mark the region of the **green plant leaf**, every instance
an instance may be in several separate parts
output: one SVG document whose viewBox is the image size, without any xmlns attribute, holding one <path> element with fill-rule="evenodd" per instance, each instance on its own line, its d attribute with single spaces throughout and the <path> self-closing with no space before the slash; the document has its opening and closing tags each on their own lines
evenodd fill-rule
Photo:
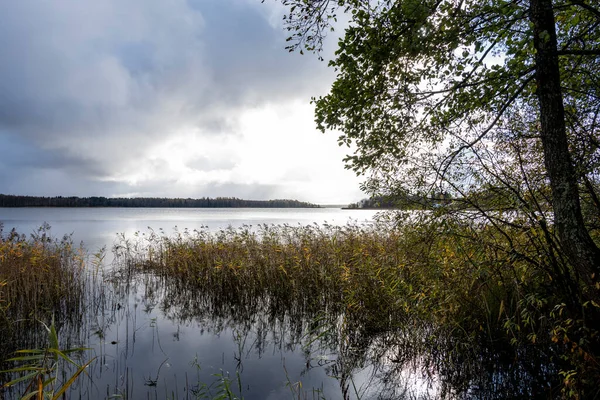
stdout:
<svg viewBox="0 0 600 400">
<path fill-rule="evenodd" d="M 67 389 L 69 388 L 82 372 L 85 372 L 85 370 L 91 363 L 93 361 L 97 358 L 95 357 L 79 368 L 76 372 L 61 388 L 54 396 L 52 399 L 54 400 L 58 400 Z"/>
<path fill-rule="evenodd" d="M 36 371 L 29 374 L 27 374 L 19 378 L 13 380 L 6 383 L 2 386 L 3 388 L 12 386 L 17 383 L 35 378 L 39 373 L 40 372 Z"/>
</svg>

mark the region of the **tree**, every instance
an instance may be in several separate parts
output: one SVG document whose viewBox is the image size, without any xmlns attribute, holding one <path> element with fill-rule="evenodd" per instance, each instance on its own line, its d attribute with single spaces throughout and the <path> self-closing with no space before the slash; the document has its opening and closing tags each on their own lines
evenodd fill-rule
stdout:
<svg viewBox="0 0 600 400">
<path fill-rule="evenodd" d="M 322 130 L 340 130 L 339 144 L 355 144 L 356 152 L 346 158 L 347 166 L 357 172 L 370 174 L 364 189 L 374 193 L 391 193 L 399 189 L 429 191 L 448 188 L 454 193 L 466 195 L 487 178 L 506 185 L 511 170 L 519 169 L 525 182 L 516 182 L 509 188 L 545 229 L 558 237 L 555 246 L 569 261 L 574 279 L 588 298 L 597 298 L 600 269 L 600 250 L 592 238 L 581 208 L 582 192 L 595 201 L 596 212 L 600 212 L 596 190 L 598 179 L 600 88 L 600 10 L 595 3 L 577 0 L 282 0 L 291 10 L 285 17 L 291 36 L 289 50 L 301 48 L 321 53 L 324 38 L 342 12 L 349 21 L 330 65 L 338 72 L 329 94 L 315 100 L 317 126 Z M 541 192 L 545 185 L 550 189 L 549 201 L 534 208 L 522 191 Z M 523 154 L 536 154 L 535 148 L 539 150 L 538 168 L 524 169 Z M 537 170 L 537 187 L 531 187 L 531 172 Z M 552 209 L 553 223 L 546 224 L 547 207 Z M 509 140 L 506 153 L 498 154 Z"/>
</svg>

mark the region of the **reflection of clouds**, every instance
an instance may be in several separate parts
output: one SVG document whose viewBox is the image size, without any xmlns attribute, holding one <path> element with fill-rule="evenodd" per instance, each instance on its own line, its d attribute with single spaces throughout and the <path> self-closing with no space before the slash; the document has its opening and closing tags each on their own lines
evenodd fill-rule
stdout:
<svg viewBox="0 0 600 400">
<path fill-rule="evenodd" d="M 270 308 L 268 299 L 258 299 L 242 304 L 227 298 L 216 298 L 206 291 L 183 286 L 176 280 L 160 279 L 142 273 L 141 280 L 153 290 L 145 291 L 154 295 L 152 302 L 159 301 L 162 314 L 159 324 L 175 324 L 184 337 L 182 344 L 172 341 L 162 348 L 171 356 L 180 360 L 194 350 L 203 373 L 199 379 L 201 383 L 211 384 L 219 380 L 215 375 L 226 376 L 237 385 L 238 373 L 244 399 L 280 399 L 294 393 L 294 398 L 320 394 L 328 398 L 338 398 L 344 390 L 350 390 L 361 398 L 434 398 L 440 391 L 437 381 L 430 381 L 423 372 L 426 365 L 389 363 L 398 350 L 389 334 L 368 336 L 363 333 L 355 336 L 361 329 L 352 325 L 340 324 L 336 315 L 327 316 L 332 319 L 324 325 L 323 314 L 318 314 L 320 326 L 316 332 L 309 329 L 318 316 L 298 314 L 294 308 Z M 348 334 L 357 341 L 348 340 Z M 320 335 L 325 328 L 327 335 Z"/>
<path fill-rule="evenodd" d="M 94 386 L 113 393 L 121 393 L 128 390 L 128 395 L 134 398 L 142 393 L 185 392 L 187 383 L 191 388 L 209 385 L 214 396 L 218 393 L 219 375 L 227 377 L 233 382 L 232 389 L 237 390 L 237 371 L 239 371 L 243 397 L 247 399 L 263 399 L 269 393 L 285 393 L 287 374 L 299 379 L 302 369 L 306 362 L 299 346 L 295 346 L 296 351 L 292 352 L 277 337 L 282 331 L 269 329 L 270 325 L 260 318 L 256 318 L 253 324 L 216 316 L 212 318 L 200 310 L 188 310 L 197 317 L 184 321 L 176 320 L 169 311 L 186 305 L 173 303 L 168 311 L 160 301 L 170 289 L 164 287 L 156 280 L 147 276 L 133 278 L 129 298 L 136 299 L 118 312 L 115 322 L 108 327 L 105 342 L 118 341 L 115 345 L 105 345 L 103 352 L 104 367 L 102 373 L 93 375 Z M 328 379 L 322 369 L 302 378 L 307 386 L 313 378 L 315 387 Z M 161 304 L 150 312 L 144 312 L 144 304 Z M 128 377 L 129 381 L 115 379 L 114 373 Z M 157 388 L 147 386 L 148 381 L 157 381 Z M 192 364 L 195 360 L 200 368 Z M 175 341 L 173 331 L 177 336 Z"/>
</svg>

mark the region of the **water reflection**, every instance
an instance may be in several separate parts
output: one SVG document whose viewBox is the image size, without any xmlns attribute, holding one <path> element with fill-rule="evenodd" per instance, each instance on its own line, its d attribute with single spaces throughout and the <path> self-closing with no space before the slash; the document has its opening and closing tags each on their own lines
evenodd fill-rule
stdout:
<svg viewBox="0 0 600 400">
<path fill-rule="evenodd" d="M 177 279 L 127 269 L 116 272 L 120 275 L 113 280 L 113 296 L 108 306 L 110 318 L 97 321 L 95 326 L 102 332 L 102 341 L 96 348 L 100 361 L 93 371 L 93 388 L 85 389 L 93 399 L 101 395 L 129 398 L 213 398 L 223 395 L 247 399 L 313 398 L 320 399 L 423 398 L 437 395 L 436 386 L 419 371 L 393 359 L 392 335 L 365 335 L 357 321 L 348 321 L 343 312 L 332 307 L 324 312 L 296 299 L 255 298 L 211 292 Z"/>
<path fill-rule="evenodd" d="M 240 292 L 227 294 L 208 290 L 195 283 L 126 267 L 112 271 L 90 291 L 86 312 L 74 320 L 62 320 L 59 332 L 63 346 L 71 347 L 89 343 L 92 350 L 81 355 L 82 359 L 98 358 L 88 369 L 89 377 L 81 377 L 72 388 L 69 398 L 94 399 L 108 398 L 189 399 L 237 398 L 250 399 L 393 399 L 545 397 L 552 382 L 542 377 L 553 376 L 551 365 L 534 356 L 535 363 L 513 363 L 514 352 L 509 347 L 505 354 L 482 343 L 467 342 L 451 332 L 441 332 L 434 327 L 414 323 L 409 329 L 373 330 L 368 322 L 369 316 L 350 313 L 331 304 L 323 308 L 297 298 L 252 297 Z M 39 346 L 41 332 L 34 324 L 27 327 L 19 345 Z M 5 398 L 17 398 L 23 387 L 5 392 Z M 546 372 L 526 370 L 535 364 Z"/>
<path fill-rule="evenodd" d="M 402 313 L 383 316 L 374 312 L 355 312 L 345 307 L 335 281 L 323 287 L 305 286 L 289 292 L 284 285 L 273 285 L 266 291 L 245 290 L 244 285 L 215 284 L 210 286 L 190 279 L 158 274 L 117 258 L 115 268 L 103 275 L 90 273 L 94 278 L 86 289 L 87 301 L 72 318 L 58 317 L 59 333 L 64 347 L 89 346 L 92 350 L 80 356 L 86 359 L 96 356 L 97 360 L 89 367 L 89 377 L 82 376 L 73 387 L 69 398 L 93 399 L 108 398 L 191 399 L 216 397 L 254 399 L 399 399 L 452 397 L 469 398 L 545 397 L 551 392 L 556 375 L 550 348 L 548 355 L 530 354 L 527 348 L 513 348 L 507 343 L 487 343 L 484 336 L 466 336 L 457 330 L 444 330 Z M 17 348 L 40 346 L 44 342 L 40 325 L 34 322 L 9 341 Z M 128 252 L 146 254 L 146 236 L 142 235 Z M 4 393 L 6 398 L 17 398 L 23 387 Z M 377 296 L 371 296 L 380 302 L 385 300 Z M 385 312 L 395 307 L 382 307 Z"/>
</svg>

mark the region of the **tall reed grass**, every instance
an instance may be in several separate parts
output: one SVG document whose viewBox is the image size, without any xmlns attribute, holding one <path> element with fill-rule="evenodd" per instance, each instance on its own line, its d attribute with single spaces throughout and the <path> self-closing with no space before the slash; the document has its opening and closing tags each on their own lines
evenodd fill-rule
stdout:
<svg viewBox="0 0 600 400">
<path fill-rule="evenodd" d="M 116 248 L 117 259 L 124 265 L 177 279 L 183 284 L 192 286 L 200 292 L 211 294 L 222 303 L 230 299 L 243 299 L 246 306 L 267 299 L 272 310 L 281 307 L 289 310 L 297 308 L 319 312 L 326 310 L 333 313 L 352 309 L 358 316 L 365 309 L 365 328 L 372 330 L 388 329 L 393 321 L 390 317 L 401 318 L 405 311 L 397 301 L 399 292 L 405 291 L 409 297 L 410 283 L 404 279 L 409 277 L 403 264 L 396 233 L 357 226 L 336 227 L 330 226 L 272 226 L 262 225 L 256 231 L 247 226 L 239 230 L 229 229 L 212 234 L 205 230 L 186 231 L 174 236 L 161 235 L 151 231 L 134 241 L 123 240 Z"/>
<path fill-rule="evenodd" d="M 211 312 L 230 313 L 234 310 L 247 314 L 257 310 L 304 321 L 319 315 L 329 324 L 344 323 L 343 337 L 336 337 L 350 348 L 373 352 L 371 344 L 377 342 L 386 344 L 376 352 L 383 362 L 416 365 L 442 381 L 443 393 L 467 393 L 477 388 L 497 395 L 516 396 L 556 395 L 566 386 L 560 371 L 568 371 L 573 361 L 568 354 L 570 350 L 558 330 L 563 321 L 556 313 L 563 300 L 550 290 L 549 279 L 525 257 L 515 257 L 515 248 L 524 254 L 533 254 L 523 233 L 515 231 L 508 238 L 494 230 L 457 220 L 439 220 L 396 225 L 378 224 L 370 226 L 263 226 L 221 230 L 213 234 L 204 229 L 182 232 L 170 236 L 151 231 L 139 234 L 136 240 L 123 239 L 115 248 L 117 259 L 129 271 L 149 272 L 167 281 L 169 289 L 164 297 L 164 308 L 178 304 L 179 316 L 184 318 L 204 307 L 212 307 Z M 538 254 L 535 263 L 543 264 L 542 256 Z"/>
<path fill-rule="evenodd" d="M 70 238 L 66 237 L 59 241 L 52 239 L 49 235 L 49 226 L 42 226 L 30 239 L 13 231 L 5 233 L 0 230 L 0 280 L 4 283 L 0 289 L 0 296 L 4 305 L 4 327 L 9 329 L 18 321 L 29 319 L 38 319 L 49 320 L 54 313 L 57 317 L 78 314 L 83 296 L 84 260 L 82 249 L 75 248 Z"/>
<path fill-rule="evenodd" d="M 145 299 L 153 298 L 172 318 L 187 319 L 209 316 L 214 319 L 249 321 L 256 315 L 282 321 L 295 338 L 310 332 L 309 344 L 321 341 L 336 347 L 340 356 L 335 368 L 346 391 L 351 370 L 366 359 L 399 367 L 411 364 L 442 384 L 441 395 L 479 394 L 484 397 L 581 397 L 598 394 L 595 384 L 600 369 L 597 350 L 598 332 L 569 311 L 578 301 L 576 292 L 572 298 L 557 290 L 549 254 L 543 249 L 544 232 L 535 227 L 509 226 L 500 231 L 489 224 L 449 217 L 407 223 L 334 226 L 258 226 L 209 232 L 207 228 L 168 235 L 150 230 L 131 238 L 122 236 L 114 248 L 116 264 L 120 265 L 113 278 L 130 285 L 138 273 L 153 277 L 156 286 L 146 283 Z M 74 247 L 68 238 L 58 241 L 50 239 L 45 226 L 29 239 L 12 231 L 0 236 L 0 327 L 3 338 L 22 332 L 25 321 L 48 320 L 55 314 L 58 329 L 63 323 L 78 327 L 77 317 L 82 315 L 86 293 L 83 251 Z M 595 302 L 581 303 L 583 313 L 599 307 Z"/>
<path fill-rule="evenodd" d="M 75 247 L 68 236 L 58 240 L 51 238 L 48 224 L 44 225 L 29 238 L 15 231 L 3 232 L 0 225 L 0 335 L 2 339 L 0 349 L 0 370 L 12 368 L 11 362 L 2 363 L 18 350 L 47 348 L 48 335 L 41 322 L 55 321 L 55 329 L 70 332 L 62 336 L 67 340 L 74 337 L 73 333 L 83 328 L 86 289 L 85 258 L 83 249 Z M 3 376 L 2 380 L 8 381 L 11 376 Z M 61 344 L 70 348 L 70 343 Z"/>
</svg>

